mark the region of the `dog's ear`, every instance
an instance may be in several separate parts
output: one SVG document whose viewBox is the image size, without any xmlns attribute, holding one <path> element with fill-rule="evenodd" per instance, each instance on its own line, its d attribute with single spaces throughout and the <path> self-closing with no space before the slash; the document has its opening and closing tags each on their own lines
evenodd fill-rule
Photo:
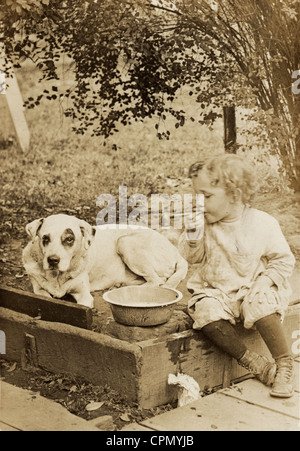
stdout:
<svg viewBox="0 0 300 451">
<path fill-rule="evenodd" d="M 80 220 L 80 227 L 81 233 L 83 237 L 84 243 L 84 248 L 87 250 L 89 248 L 93 241 L 95 237 L 96 232 L 96 228 L 94 227 L 93 227 L 85 221 L 84 220 Z"/>
<path fill-rule="evenodd" d="M 40 219 L 35 220 L 28 224 L 27 224 L 25 228 L 26 232 L 30 238 L 31 238 L 33 242 L 35 238 L 36 237 L 38 232 L 42 225 L 44 220 L 44 218 L 40 218 Z"/>
</svg>

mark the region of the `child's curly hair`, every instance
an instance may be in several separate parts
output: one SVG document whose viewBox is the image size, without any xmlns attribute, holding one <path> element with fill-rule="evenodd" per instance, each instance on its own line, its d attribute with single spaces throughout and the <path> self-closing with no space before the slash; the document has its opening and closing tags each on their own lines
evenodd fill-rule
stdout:
<svg viewBox="0 0 300 451">
<path fill-rule="evenodd" d="M 205 171 L 210 179 L 212 186 L 222 185 L 228 193 L 234 194 L 239 189 L 241 193 L 241 199 L 244 204 L 251 204 L 257 190 L 257 185 L 254 166 L 242 157 L 231 154 L 223 154 L 208 159 L 204 161 L 199 161 L 190 166 L 189 173 L 190 178 L 197 177 L 199 171 Z"/>
</svg>

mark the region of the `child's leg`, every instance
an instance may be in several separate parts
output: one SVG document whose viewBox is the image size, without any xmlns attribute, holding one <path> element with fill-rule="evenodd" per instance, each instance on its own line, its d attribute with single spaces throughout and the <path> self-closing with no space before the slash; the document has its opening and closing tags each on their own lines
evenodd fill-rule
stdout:
<svg viewBox="0 0 300 451">
<path fill-rule="evenodd" d="M 224 307 L 222 300 L 211 297 L 205 297 L 198 299 L 191 299 L 188 306 L 190 315 L 194 321 L 193 329 L 201 330 L 207 337 L 221 349 L 237 360 L 239 364 L 246 368 L 258 378 L 262 382 L 268 385 L 273 384 L 276 371 L 276 365 L 272 363 L 266 358 L 252 351 L 248 350 L 233 326 L 230 321 L 235 319 L 234 314 L 231 314 L 228 306 Z"/>
<path fill-rule="evenodd" d="M 247 350 L 245 345 L 231 324 L 226 320 L 219 320 L 208 324 L 202 328 L 202 332 L 214 343 L 221 349 L 228 354 L 238 360 L 244 355 Z"/>
<path fill-rule="evenodd" d="M 238 363 L 253 373 L 259 380 L 267 385 L 271 385 L 274 381 L 276 366 L 264 357 L 249 350 L 247 348 L 234 328 L 227 320 L 218 320 L 204 326 L 201 330 L 214 343 L 221 349 L 236 359 Z"/>
<path fill-rule="evenodd" d="M 286 339 L 280 319 L 280 317 L 277 313 L 273 313 L 255 322 L 256 327 L 266 344 L 272 356 L 275 360 L 281 357 L 285 356 L 289 356 L 290 354 Z"/>
<path fill-rule="evenodd" d="M 290 353 L 286 340 L 280 317 L 276 312 L 259 320 L 255 324 L 257 329 L 265 342 L 275 361 L 277 366 L 277 371 L 274 383 L 271 391 L 271 395 L 279 397 L 290 397 L 293 393 L 293 358 Z"/>
</svg>

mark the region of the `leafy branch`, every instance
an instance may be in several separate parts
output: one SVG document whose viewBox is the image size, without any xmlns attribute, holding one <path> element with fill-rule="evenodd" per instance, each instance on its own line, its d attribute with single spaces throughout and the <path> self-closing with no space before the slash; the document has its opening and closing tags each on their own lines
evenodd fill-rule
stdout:
<svg viewBox="0 0 300 451">
<path fill-rule="evenodd" d="M 41 80 L 59 80 L 58 65 L 64 55 L 71 60 L 74 67 L 74 88 L 59 92 L 44 92 L 36 99 L 28 99 L 27 106 L 32 107 L 39 104 L 43 95 L 48 99 L 65 98 L 72 101 L 64 113 L 73 119 L 75 132 L 84 133 L 90 128 L 95 135 L 107 137 L 118 131 L 119 124 L 125 125 L 151 117 L 156 117 L 157 138 L 169 138 L 170 130 L 162 130 L 162 124 L 169 115 L 175 118 L 175 127 L 182 127 L 188 117 L 176 104 L 175 99 L 183 86 L 201 106 L 200 116 L 190 118 L 199 123 L 210 123 L 220 115 L 221 107 L 230 103 L 249 108 L 255 106 L 259 119 L 266 128 L 273 151 L 281 160 L 286 173 L 294 186 L 299 189 L 299 170 L 300 136 L 299 132 L 300 98 L 291 93 L 291 73 L 300 67 L 300 43 L 297 39 L 300 5 L 299 0 L 215 0 L 119 0 L 86 1 L 78 0 L 4 0 L 0 6 L 0 38 L 5 48 L 7 72 L 11 66 L 18 67 L 24 59 L 32 59 L 41 72 Z"/>
</svg>

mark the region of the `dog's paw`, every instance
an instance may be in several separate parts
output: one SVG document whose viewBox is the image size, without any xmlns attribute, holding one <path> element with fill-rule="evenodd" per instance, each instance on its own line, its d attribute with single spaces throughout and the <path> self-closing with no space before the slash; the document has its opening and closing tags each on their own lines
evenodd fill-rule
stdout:
<svg viewBox="0 0 300 451">
<path fill-rule="evenodd" d="M 92 295 L 86 296 L 82 296 L 80 297 L 73 294 L 76 300 L 78 305 L 82 305 L 87 307 L 92 308 L 94 307 L 94 299 Z"/>
<path fill-rule="evenodd" d="M 79 302 L 76 304 L 91 308 L 92 310 L 94 307 L 94 302 L 86 302 L 83 301 Z"/>
</svg>

